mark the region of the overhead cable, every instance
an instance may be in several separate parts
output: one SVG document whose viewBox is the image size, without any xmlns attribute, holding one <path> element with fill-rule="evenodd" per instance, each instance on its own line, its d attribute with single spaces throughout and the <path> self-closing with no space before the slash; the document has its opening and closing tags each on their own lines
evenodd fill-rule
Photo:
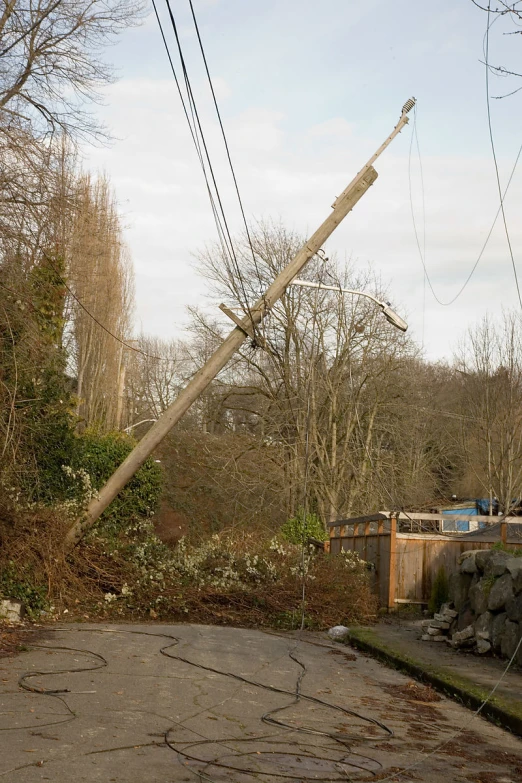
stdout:
<svg viewBox="0 0 522 783">
<path fill-rule="evenodd" d="M 417 119 L 415 112 L 413 130 L 410 145 L 408 167 L 409 189 L 410 207 L 416 244 L 426 280 L 434 299 L 442 306 L 450 306 L 461 296 L 471 280 L 482 258 L 491 237 L 499 216 L 503 210 L 504 202 L 519 162 L 520 157 L 522 153 L 522 144 L 520 145 L 507 183 L 503 193 L 493 221 L 477 257 L 466 279 L 458 291 L 451 299 L 444 301 L 438 295 L 431 280 L 426 263 L 426 253 L 422 251 L 419 236 L 413 203 L 411 168 L 413 138 L 417 133 L 416 125 Z M 424 206 L 424 184 L 422 172 L 422 163 L 420 160 L 420 151 L 417 139 L 417 147 L 421 169 L 421 187 L 423 191 L 422 200 Z"/>
<path fill-rule="evenodd" d="M 222 201 L 209 152 L 192 88 L 183 52 L 177 24 L 171 6 L 170 0 L 165 0 L 171 24 L 175 38 L 183 74 L 196 135 L 198 131 L 204 151 L 219 206 L 219 210 L 227 239 L 225 243 L 228 253 L 236 272 L 246 308 L 255 334 L 256 327 L 250 309 L 241 270 L 237 259 L 231 234 Z"/>
<path fill-rule="evenodd" d="M 258 273 L 257 263 L 243 204 L 236 175 L 231 156 L 228 143 L 217 100 L 201 36 L 198 23 L 196 17 L 192 0 L 189 0 L 190 7 L 195 28 L 212 96 L 221 131 L 226 152 L 240 208 L 248 242 L 250 248 L 255 269 Z"/>
<path fill-rule="evenodd" d="M 243 278 L 237 257 L 214 170 L 205 137 L 200 116 L 194 95 L 181 43 L 178 27 L 170 2 L 166 0 L 166 4 L 168 15 L 175 39 L 183 76 L 187 98 L 183 94 L 163 28 L 155 0 L 152 0 L 161 35 L 185 114 L 203 173 L 220 242 L 224 255 L 229 258 L 238 280 L 240 291 L 244 301 L 244 307 L 247 311 L 255 334 L 257 326 L 254 322 L 250 308 Z M 207 173 L 207 166 L 210 177 Z"/>
<path fill-rule="evenodd" d="M 488 5 L 486 34 L 485 41 L 485 79 L 488 127 L 493 159 L 494 163 L 498 193 L 500 201 L 500 208 L 502 215 L 503 224 L 515 281 L 518 299 L 522 311 L 522 298 L 516 266 L 505 211 L 497 159 L 492 127 L 490 107 L 489 84 L 489 41 L 490 19 L 490 3 Z"/>
</svg>

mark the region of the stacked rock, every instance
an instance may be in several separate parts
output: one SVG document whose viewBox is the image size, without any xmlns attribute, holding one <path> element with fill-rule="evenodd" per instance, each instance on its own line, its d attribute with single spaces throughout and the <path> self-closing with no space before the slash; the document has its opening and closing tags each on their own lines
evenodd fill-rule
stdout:
<svg viewBox="0 0 522 783">
<path fill-rule="evenodd" d="M 425 641 L 442 642 L 447 641 L 450 628 L 458 613 L 453 607 L 453 604 L 447 603 L 442 605 L 439 613 L 435 613 L 433 619 L 425 620 L 421 623 L 423 633 L 421 638 Z"/>
<path fill-rule="evenodd" d="M 20 622 L 24 616 L 25 612 L 25 608 L 21 601 L 14 599 L 0 599 L 0 619 L 15 623 Z"/>
<path fill-rule="evenodd" d="M 522 645 L 520 641 L 522 634 L 522 557 L 497 549 L 482 549 L 464 552 L 459 559 L 459 570 L 450 579 L 450 594 L 458 615 L 451 625 L 448 633 L 450 645 L 455 648 L 468 648 L 480 654 L 491 652 L 509 659 L 516 653 L 516 663 L 522 666 Z"/>
</svg>

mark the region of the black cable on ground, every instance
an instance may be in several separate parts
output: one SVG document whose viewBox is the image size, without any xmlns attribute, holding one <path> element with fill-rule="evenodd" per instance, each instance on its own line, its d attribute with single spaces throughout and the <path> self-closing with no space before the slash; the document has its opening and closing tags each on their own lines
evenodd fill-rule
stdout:
<svg viewBox="0 0 522 783">
<path fill-rule="evenodd" d="M 64 674 L 93 671 L 106 667 L 108 664 L 107 660 L 101 655 L 89 650 L 60 646 L 38 645 L 32 645 L 32 649 L 46 649 L 59 650 L 91 656 L 99 661 L 93 666 L 70 668 L 62 670 L 36 671 L 27 672 L 21 675 L 17 680 L 19 687 L 26 691 L 33 693 L 52 697 L 57 699 L 65 706 L 67 713 L 64 720 L 53 721 L 45 723 L 39 723 L 37 727 L 41 728 L 69 722 L 75 719 L 76 715 L 71 709 L 61 694 L 72 693 L 68 688 L 56 690 L 35 687 L 28 684 L 27 679 L 34 677 L 51 676 L 59 674 Z M 20 726 L 22 727 L 4 727 L 0 728 L 0 732 L 26 729 L 31 727 Z M 66 629 L 47 629 L 54 631 L 62 631 Z"/>
<path fill-rule="evenodd" d="M 174 654 L 171 650 L 179 644 L 180 639 L 170 634 L 144 631 L 112 629 L 68 628 L 47 629 L 54 632 L 65 632 L 123 634 L 149 636 L 170 641 L 158 650 L 164 656 L 196 668 L 274 693 L 292 697 L 293 701 L 289 704 L 272 709 L 261 716 L 261 722 L 281 729 L 279 733 L 242 738 L 232 737 L 214 739 L 206 738 L 191 742 L 177 742 L 171 738 L 175 725 L 165 731 L 165 745 L 192 764 L 202 765 L 206 768 L 215 767 L 257 777 L 274 777 L 298 781 L 318 779 L 316 775 L 308 776 L 301 771 L 297 773 L 253 770 L 224 761 L 228 753 L 212 759 L 204 758 L 192 752 L 194 748 L 212 745 L 220 745 L 237 758 L 255 757 L 258 762 L 260 756 L 293 756 L 298 759 L 306 758 L 319 764 L 329 763 L 334 771 L 321 776 L 320 780 L 329 783 L 349 779 L 347 768 L 375 774 L 377 769 L 382 769 L 380 762 L 351 750 L 349 743 L 369 741 L 376 742 L 393 736 L 393 731 L 380 721 L 344 707 L 302 693 L 302 683 L 307 671 L 306 666 L 289 650 L 289 656 L 300 668 L 294 691 L 266 684 L 239 674 L 196 663 L 183 656 Z M 382 736 L 350 734 L 324 731 L 304 726 L 298 726 L 273 717 L 301 701 L 306 701 L 358 720 L 382 730 Z M 104 656 L 89 650 L 62 646 L 38 645 L 39 649 L 54 649 L 89 655 L 97 660 L 92 666 L 50 671 L 28 672 L 19 676 L 19 685 L 26 690 L 59 699 L 64 703 L 70 715 L 66 720 L 41 725 L 53 725 L 75 719 L 76 715 L 65 702 L 62 694 L 71 693 L 69 689 L 47 689 L 30 686 L 26 682 L 30 677 L 93 671 L 106 667 L 109 663 Z M 333 743 L 317 749 L 324 752 L 319 756 L 303 748 L 296 740 L 286 740 L 285 735 L 299 733 L 323 737 Z M 291 747 L 291 751 L 272 750 L 260 751 L 256 749 L 238 753 L 232 745 L 239 743 L 256 743 L 260 742 Z M 336 745 L 348 753 L 337 759 L 330 756 Z M 212 781 L 204 771 L 186 767 L 197 776 Z M 12 727 L 4 730 L 17 730 L 30 727 Z M 371 770 L 364 761 L 375 767 Z"/>
</svg>

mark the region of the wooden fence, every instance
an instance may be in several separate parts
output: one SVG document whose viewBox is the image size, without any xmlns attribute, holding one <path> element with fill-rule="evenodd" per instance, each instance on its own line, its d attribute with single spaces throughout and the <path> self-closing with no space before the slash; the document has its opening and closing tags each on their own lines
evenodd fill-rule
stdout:
<svg viewBox="0 0 522 783">
<path fill-rule="evenodd" d="M 397 519 L 397 515 L 389 517 L 382 513 L 330 523 L 330 535 L 329 548 L 332 555 L 344 550 L 350 550 L 358 553 L 360 557 L 373 565 L 374 588 L 378 595 L 381 606 L 393 609 L 400 603 L 413 603 L 426 604 L 429 600 L 434 579 L 440 567 L 444 568 L 448 577 L 457 570 L 459 557 L 465 550 L 486 549 L 499 541 L 508 542 L 509 521 L 501 521 L 500 533 L 488 535 L 487 528 L 482 531 L 477 539 L 465 537 L 461 534 L 445 534 L 425 532 L 405 532 L 401 519 Z M 522 543 L 509 542 L 509 547 L 522 548 Z"/>
</svg>

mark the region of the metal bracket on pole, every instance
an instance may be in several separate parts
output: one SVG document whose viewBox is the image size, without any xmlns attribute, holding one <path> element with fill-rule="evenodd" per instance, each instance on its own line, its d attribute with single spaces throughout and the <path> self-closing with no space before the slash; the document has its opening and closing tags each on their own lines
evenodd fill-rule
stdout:
<svg viewBox="0 0 522 783">
<path fill-rule="evenodd" d="M 238 316 L 229 308 L 225 304 L 221 303 L 219 307 L 245 334 L 251 338 L 256 345 L 268 351 L 270 350 L 264 338 L 255 332 L 251 320 L 242 319 Z"/>
</svg>

